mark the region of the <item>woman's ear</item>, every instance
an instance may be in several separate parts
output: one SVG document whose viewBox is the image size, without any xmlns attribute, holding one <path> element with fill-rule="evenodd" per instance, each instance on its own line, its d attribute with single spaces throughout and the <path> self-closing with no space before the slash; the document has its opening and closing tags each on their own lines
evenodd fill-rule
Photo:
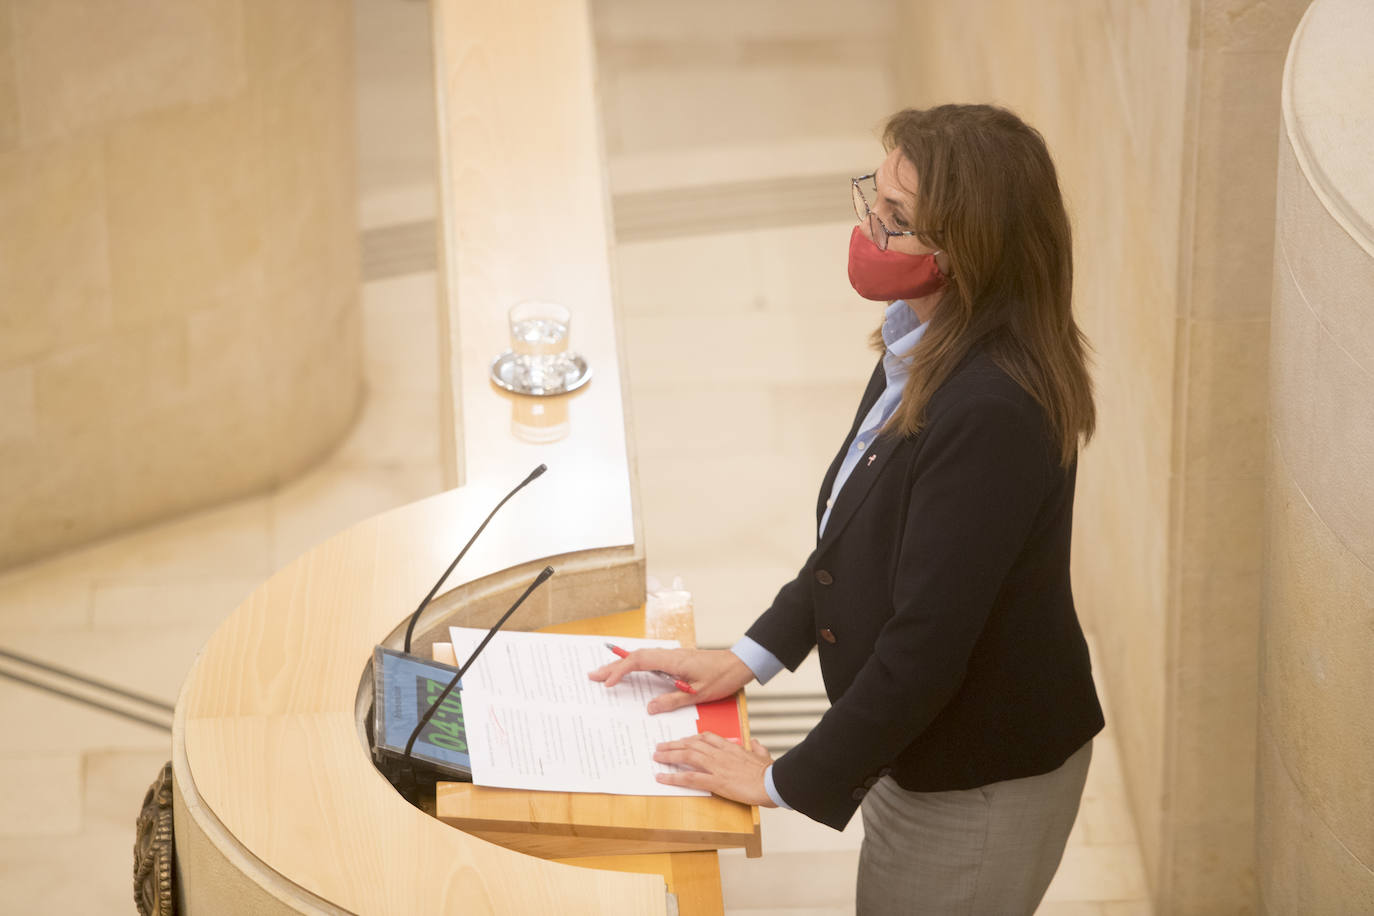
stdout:
<svg viewBox="0 0 1374 916">
<path fill-rule="evenodd" d="M 947 277 L 952 276 L 950 259 L 947 253 L 942 250 L 936 250 L 934 253 L 937 266 L 942 274 Z"/>
</svg>

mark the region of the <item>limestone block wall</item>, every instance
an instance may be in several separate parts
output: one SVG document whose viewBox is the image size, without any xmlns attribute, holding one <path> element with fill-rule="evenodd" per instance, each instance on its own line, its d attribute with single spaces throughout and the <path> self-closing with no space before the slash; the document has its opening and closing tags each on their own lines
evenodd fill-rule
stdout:
<svg viewBox="0 0 1374 916">
<path fill-rule="evenodd" d="M 361 375 L 352 67 L 351 4 L 325 0 L 139 0 L 120 4 L 72 0 L 0 0 L 0 568 L 171 513 L 271 485 L 312 463 L 338 441 L 359 405 Z"/>
<path fill-rule="evenodd" d="M 1264 556 L 1264 486 L 1275 157 L 1282 58 L 1306 0 L 1162 0 L 1146 3 L 1023 3 L 1018 0 L 968 0 L 955 15 L 931 0 L 904 0 L 899 56 L 905 103 L 991 102 L 1010 106 L 1043 132 L 1056 161 L 1075 232 L 1075 310 L 1092 344 L 1100 430 L 1080 461 L 1073 573 L 1079 611 L 1095 636 L 1126 780 L 1155 904 L 1160 913 L 1244 912 L 1254 907 L 1254 794 L 1258 632 Z"/>
<path fill-rule="evenodd" d="M 1354 914 L 1374 912 L 1374 577 L 1374 176 L 1369 167 L 1374 135 L 1374 10 L 1365 0 L 1315 0 L 1294 37 L 1285 73 L 1274 272 L 1267 594 L 1262 622 L 1258 781 L 1258 870 L 1262 912 Z"/>
</svg>

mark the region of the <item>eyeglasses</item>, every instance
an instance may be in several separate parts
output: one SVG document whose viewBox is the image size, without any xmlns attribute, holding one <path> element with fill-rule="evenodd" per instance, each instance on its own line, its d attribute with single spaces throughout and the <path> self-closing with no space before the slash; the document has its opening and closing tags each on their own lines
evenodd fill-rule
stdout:
<svg viewBox="0 0 1374 916">
<path fill-rule="evenodd" d="M 917 237 L 918 231 L 894 231 L 888 228 L 870 207 L 862 186 L 866 181 L 876 201 L 877 197 L 875 174 L 870 174 L 852 178 L 852 199 L 855 212 L 860 222 L 868 221 L 871 237 L 880 250 L 887 250 L 889 237 Z"/>
</svg>

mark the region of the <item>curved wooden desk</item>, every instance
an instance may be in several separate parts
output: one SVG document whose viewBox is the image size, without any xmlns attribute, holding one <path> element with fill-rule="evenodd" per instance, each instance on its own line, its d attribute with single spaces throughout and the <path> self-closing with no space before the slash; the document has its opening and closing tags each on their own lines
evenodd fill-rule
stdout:
<svg viewBox="0 0 1374 916">
<path fill-rule="evenodd" d="M 193 667 L 179 700 L 173 736 L 177 848 L 186 911 L 410 913 L 464 912 L 666 913 L 661 877 L 596 871 L 528 857 L 464 834 L 408 805 L 373 767 L 356 718 L 360 681 L 374 645 L 396 635 L 397 623 L 419 600 L 505 488 L 476 484 L 445 493 L 362 522 L 312 549 L 265 582 L 216 632 Z M 540 481 L 510 503 L 465 560 L 467 592 L 485 584 L 494 595 L 503 583 L 522 582 L 547 558 L 564 572 L 549 582 L 554 604 L 526 615 L 525 626 L 553 623 L 550 606 L 607 612 L 610 595 L 596 585 L 610 560 L 608 550 L 558 558 L 567 527 L 546 524 L 551 486 Z M 595 488 L 573 488 L 556 502 L 595 527 Z"/>
<path fill-rule="evenodd" d="M 591 38 L 586 2 L 543 4 L 523 0 L 498 7 L 475 0 L 432 0 L 439 112 L 441 206 L 442 452 L 449 491 L 365 521 L 317 546 L 269 578 L 214 634 L 193 666 L 178 703 L 172 740 L 179 889 L 186 913 L 665 913 L 664 878 L 576 867 L 523 855 L 463 833 L 409 806 L 373 767 L 359 724 L 361 678 L 376 643 L 396 644 L 397 630 L 493 505 L 539 461 L 551 470 L 506 506 L 420 621 L 412 651 L 427 656 L 441 624 L 489 626 L 546 561 L 559 571 L 508 624 L 524 630 L 640 607 L 644 600 L 644 567 L 633 504 L 634 466 L 628 453 L 609 263 L 608 205 L 597 125 Z M 594 381 L 559 405 L 568 413 L 568 435 L 558 443 L 532 443 L 513 434 L 522 404 L 488 385 L 485 366 L 506 345 L 505 310 L 525 298 L 557 298 L 575 311 L 571 343 L 593 365 Z"/>
</svg>

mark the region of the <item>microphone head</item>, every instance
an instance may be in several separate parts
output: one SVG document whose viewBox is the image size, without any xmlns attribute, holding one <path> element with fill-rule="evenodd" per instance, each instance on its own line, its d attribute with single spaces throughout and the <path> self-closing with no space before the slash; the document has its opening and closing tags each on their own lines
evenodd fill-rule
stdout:
<svg viewBox="0 0 1374 916">
<path fill-rule="evenodd" d="M 534 584 L 537 585 L 545 581 L 553 575 L 555 571 L 551 566 L 546 566 L 537 576 Z"/>
<path fill-rule="evenodd" d="M 524 483 L 529 483 L 543 474 L 547 469 L 547 464 L 542 463 L 530 473 L 525 480 Z"/>
</svg>

